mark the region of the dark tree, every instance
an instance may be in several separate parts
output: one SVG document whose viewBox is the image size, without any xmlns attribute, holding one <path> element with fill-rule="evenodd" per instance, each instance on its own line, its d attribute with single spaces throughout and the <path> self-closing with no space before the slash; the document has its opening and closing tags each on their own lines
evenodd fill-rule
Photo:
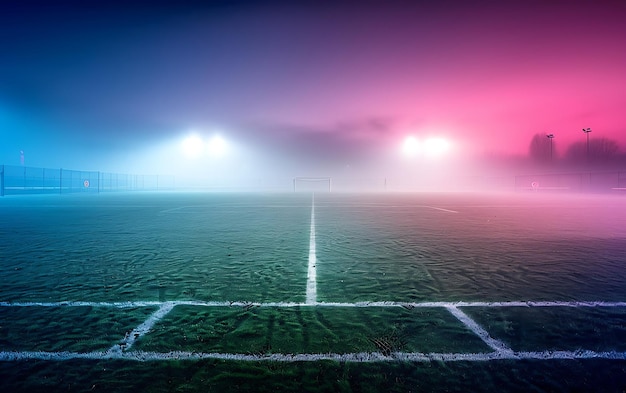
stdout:
<svg viewBox="0 0 626 393">
<path fill-rule="evenodd" d="M 548 138 L 546 134 L 538 133 L 532 137 L 529 147 L 529 155 L 531 159 L 535 162 L 550 162 L 551 158 L 551 143 L 555 142 L 549 138 Z M 555 145 L 552 145 L 552 157 L 556 157 Z"/>
<path fill-rule="evenodd" d="M 615 160 L 619 154 L 619 145 L 615 140 L 602 137 L 600 138 L 591 138 L 589 141 L 589 160 L 593 162 L 607 162 Z M 577 141 L 569 146 L 565 155 L 568 161 L 583 162 L 587 159 L 587 141 Z"/>
</svg>

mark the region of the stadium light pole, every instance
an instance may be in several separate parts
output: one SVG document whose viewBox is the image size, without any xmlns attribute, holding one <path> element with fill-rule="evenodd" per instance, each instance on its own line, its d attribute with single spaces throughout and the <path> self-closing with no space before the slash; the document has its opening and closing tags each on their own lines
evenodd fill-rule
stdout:
<svg viewBox="0 0 626 393">
<path fill-rule="evenodd" d="M 554 137 L 554 134 L 550 133 L 551 134 L 547 134 L 547 138 L 549 138 L 550 142 L 550 160 L 552 163 L 553 159 L 553 148 L 552 141 Z"/>
<path fill-rule="evenodd" d="M 586 134 L 587 138 L 587 157 L 587 161 L 589 161 L 589 133 L 593 131 L 589 128 L 583 128 L 582 131 Z"/>
</svg>

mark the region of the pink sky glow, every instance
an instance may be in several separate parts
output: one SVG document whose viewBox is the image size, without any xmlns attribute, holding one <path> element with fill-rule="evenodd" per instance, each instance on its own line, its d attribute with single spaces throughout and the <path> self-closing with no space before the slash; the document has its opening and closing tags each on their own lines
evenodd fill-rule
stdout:
<svg viewBox="0 0 626 393">
<path fill-rule="evenodd" d="M 626 2 L 507 1 L 503 2 L 437 2 L 432 4 L 357 2 L 257 5 L 250 3 L 145 9 L 102 4 L 97 13 L 82 6 L 16 9 L 2 16 L 4 57 L 0 70 L 0 118 L 3 132 L 11 133 L 0 153 L 7 164 L 16 160 L 16 151 L 25 150 L 31 165 L 74 166 L 68 159 L 81 150 L 81 159 L 102 157 L 88 166 L 100 166 L 110 154 L 129 155 L 127 151 L 181 136 L 190 129 L 219 130 L 252 148 L 283 147 L 295 157 L 307 156 L 314 162 L 341 161 L 350 154 L 369 160 L 368 149 L 399 149 L 406 135 L 447 137 L 457 145 L 459 154 L 526 154 L 534 133 L 554 133 L 556 150 L 563 152 L 570 143 L 586 138 L 580 129 L 590 127 L 593 138 L 606 137 L 618 141 L 623 152 L 626 145 Z M 59 143 L 58 156 L 51 155 L 51 144 Z"/>
</svg>

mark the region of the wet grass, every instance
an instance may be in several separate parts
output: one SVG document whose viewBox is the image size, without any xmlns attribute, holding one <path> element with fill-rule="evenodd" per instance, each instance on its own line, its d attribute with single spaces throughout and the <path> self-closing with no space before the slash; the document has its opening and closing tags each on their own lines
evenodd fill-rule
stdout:
<svg viewBox="0 0 626 393">
<path fill-rule="evenodd" d="M 3 391 L 22 392 L 253 392 L 459 392 L 580 392 L 622 393 L 626 387 L 626 361 L 601 360 L 456 362 L 359 364 L 328 361 L 296 363 L 217 361 L 213 360 L 154 362 L 139 363 L 120 360 L 112 361 L 84 361 L 72 360 L 63 362 L 36 361 L 18 362 L 0 362 L 0 387 Z"/>
<path fill-rule="evenodd" d="M 263 307 L 215 307 L 177 306 L 162 320 L 154 326 L 153 331 L 138 340 L 134 349 L 161 352 L 166 352 L 174 350 L 265 355 L 273 353 L 336 353 L 381 352 L 388 355 L 394 352 L 458 352 L 462 353 L 489 352 L 489 348 L 476 336 L 444 309 L 434 308 L 419 308 L 415 309 L 366 307 L 361 308 L 315 307 L 295 307 L 285 308 Z"/>
<path fill-rule="evenodd" d="M 131 331 L 148 317 L 156 308 L 121 308 L 80 306 L 72 307 L 46 307 L 30 306 L 28 307 L 0 307 L 0 350 L 7 351 L 63 351 L 80 352 L 103 351 L 122 340 L 127 332 Z"/>
<path fill-rule="evenodd" d="M 134 195 L 88 198 L 8 199 L 0 204 L 0 301 L 97 301 L 186 300 L 274 302 L 285 301 L 302 302 L 305 298 L 310 219 L 310 195 Z M 623 268 L 623 251 L 626 246 L 623 201 L 500 199 L 445 195 L 365 196 L 316 196 L 318 301 L 385 301 L 626 300 L 626 272 Z M 581 360 L 391 363 L 199 361 L 151 361 L 143 363 L 124 360 L 0 361 L 0 391 L 35 392 L 65 391 L 150 392 L 218 391 L 402 392 L 417 391 L 452 392 L 544 392 L 622 392 L 626 390 L 626 361 L 590 359 Z M 137 349 L 156 351 L 178 350 L 251 354 L 293 353 L 414 352 L 489 352 L 487 346 L 444 309 L 411 309 L 294 307 L 286 308 L 178 306 L 135 344 Z M 626 350 L 625 314 L 621 309 L 525 308 L 466 308 L 462 310 L 514 350 Z M 91 307 L 0 307 L 0 351 L 62 351 L 83 352 L 108 349 L 147 318 L 154 308 L 122 309 Z M 426 204 L 456 210 L 458 215 L 430 208 Z"/>
<path fill-rule="evenodd" d="M 489 308 L 475 307 L 465 307 L 464 311 L 489 331 L 492 336 L 506 342 L 513 350 L 520 351 L 566 350 L 573 351 L 580 350 L 607 351 L 626 351 L 626 308 L 594 307 L 500 307 Z"/>
<path fill-rule="evenodd" d="M 108 195 L 68 199 L 48 197 L 22 200 L 25 205 L 17 205 L 16 199 L 9 199 L 7 204 L 0 203 L 0 270 L 4 279 L 0 291 L 1 301 L 132 301 L 143 300 L 164 301 L 173 300 L 304 301 L 302 275 L 306 276 L 309 239 L 310 195 L 287 198 L 276 197 L 267 200 L 262 196 L 220 194 L 216 195 L 188 194 L 163 196 L 134 194 L 123 196 Z"/>
</svg>

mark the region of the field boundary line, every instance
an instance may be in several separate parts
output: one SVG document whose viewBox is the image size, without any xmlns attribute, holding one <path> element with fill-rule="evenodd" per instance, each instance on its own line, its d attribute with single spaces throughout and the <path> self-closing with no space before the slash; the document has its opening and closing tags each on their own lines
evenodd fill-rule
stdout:
<svg viewBox="0 0 626 393">
<path fill-rule="evenodd" d="M 76 359 L 96 360 L 119 359 L 144 362 L 149 361 L 190 360 L 210 359 L 240 361 L 312 362 L 325 360 L 361 363 L 406 361 L 410 362 L 453 361 L 464 361 L 473 362 L 480 361 L 529 359 L 542 360 L 606 359 L 613 360 L 626 360 L 626 352 L 614 351 L 597 351 L 581 349 L 573 351 L 554 350 L 538 351 L 514 351 L 502 342 L 491 337 L 489 333 L 471 318 L 462 311 L 458 307 L 626 307 L 626 302 L 584 301 L 564 302 L 560 301 L 460 302 L 426 302 L 416 303 L 381 301 L 377 302 L 329 303 L 270 302 L 266 303 L 240 302 L 188 301 L 159 302 L 153 301 L 121 302 L 26 302 L 18 303 L 0 302 L 0 307 L 77 307 L 84 306 L 126 308 L 135 307 L 160 307 L 119 342 L 107 350 L 81 353 L 64 351 L 53 352 L 41 351 L 0 351 L 0 361 L 46 360 L 51 361 L 62 361 Z M 377 352 L 339 353 L 290 353 L 256 354 L 196 352 L 183 351 L 155 352 L 130 350 L 136 341 L 146 334 L 175 307 L 181 305 L 207 307 L 240 307 L 245 310 L 251 307 L 345 307 L 401 307 L 409 310 L 420 307 L 435 308 L 445 308 L 466 327 L 479 337 L 494 352 L 462 353 L 441 353 L 395 352 L 388 354 Z"/>
<path fill-rule="evenodd" d="M 604 359 L 613 360 L 626 360 L 626 352 L 614 351 L 604 351 L 579 350 L 571 351 L 502 352 L 470 353 L 422 353 L 394 352 L 388 355 L 378 352 L 340 353 L 265 354 L 214 353 L 181 351 L 161 352 L 131 351 L 73 352 L 19 351 L 0 351 L 0 361 L 15 361 L 34 360 L 63 361 L 76 359 L 99 360 L 122 359 L 142 362 L 149 361 L 167 361 L 212 359 L 223 360 L 256 362 L 263 361 L 288 362 L 313 362 L 325 360 L 358 363 L 387 362 L 431 362 L 436 361 L 451 362 L 456 361 L 479 362 L 498 360 L 521 360 L 525 359 L 546 360 Z"/>
<path fill-rule="evenodd" d="M 179 305 L 213 307 L 292 307 L 308 307 L 312 306 L 327 307 L 391 307 L 416 308 L 423 307 L 427 308 L 464 307 L 583 307 L 626 307 L 626 302 L 598 301 L 514 301 L 492 302 L 406 302 L 384 301 L 334 302 L 317 302 L 313 303 L 301 302 L 261 302 L 239 301 L 211 301 L 189 300 L 175 300 L 173 301 L 136 301 L 114 302 L 69 301 L 49 302 L 0 302 L 0 307 L 103 307 L 124 308 L 147 307 L 160 307 L 166 304 Z"/>
<path fill-rule="evenodd" d="M 116 302 L 102 302 L 80 301 L 62 301 L 58 302 L 0 302 L 0 307 L 105 307 L 122 308 L 145 307 L 149 307 L 160 306 L 169 302 L 157 301 L 138 301 Z"/>
</svg>

